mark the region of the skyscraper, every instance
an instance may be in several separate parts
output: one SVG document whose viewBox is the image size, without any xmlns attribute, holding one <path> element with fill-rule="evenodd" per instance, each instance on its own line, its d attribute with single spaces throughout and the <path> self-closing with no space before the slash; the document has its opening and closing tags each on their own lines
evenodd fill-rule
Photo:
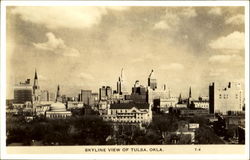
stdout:
<svg viewBox="0 0 250 160">
<path fill-rule="evenodd" d="M 91 90 L 81 90 L 81 95 L 82 99 L 81 97 L 83 104 L 90 105 L 90 101 L 92 92 Z"/>
<path fill-rule="evenodd" d="M 122 75 L 118 78 L 117 87 L 117 93 L 121 95 L 128 95 L 128 93 L 125 83 L 126 85 L 125 81 L 125 77 L 124 72 L 122 67 L 121 74 Z"/>
<path fill-rule="evenodd" d="M 14 103 L 19 104 L 24 104 L 26 102 L 32 102 L 32 85 L 30 83 L 30 79 L 27 79 L 24 83 L 20 82 L 20 83 L 14 86 Z"/>
<path fill-rule="evenodd" d="M 153 70 L 152 70 L 148 78 L 148 86 L 152 89 L 154 90 L 157 89 L 157 81 L 154 74 Z"/>
</svg>

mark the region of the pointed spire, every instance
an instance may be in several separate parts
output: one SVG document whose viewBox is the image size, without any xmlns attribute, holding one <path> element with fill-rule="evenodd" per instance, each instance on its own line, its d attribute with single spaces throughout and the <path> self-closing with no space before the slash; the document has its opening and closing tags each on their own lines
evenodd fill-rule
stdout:
<svg viewBox="0 0 250 160">
<path fill-rule="evenodd" d="M 123 76 L 123 67 L 121 70 L 121 79 L 125 78 Z"/>
<path fill-rule="evenodd" d="M 190 85 L 189 92 L 189 98 L 191 98 L 192 97 L 191 92 L 191 87 Z"/>
<path fill-rule="evenodd" d="M 58 84 L 56 96 L 56 102 L 59 100 L 60 96 L 60 88 L 59 84 Z"/>
<path fill-rule="evenodd" d="M 180 102 L 182 101 L 181 92 L 178 99 L 179 103 Z"/>
<path fill-rule="evenodd" d="M 35 68 L 35 75 L 34 79 L 38 79 L 37 72 Z"/>
</svg>

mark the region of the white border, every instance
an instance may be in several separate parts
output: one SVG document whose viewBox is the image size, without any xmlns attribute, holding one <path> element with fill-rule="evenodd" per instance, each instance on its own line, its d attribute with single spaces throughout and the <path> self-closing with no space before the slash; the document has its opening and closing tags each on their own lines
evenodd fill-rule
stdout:
<svg viewBox="0 0 250 160">
<path fill-rule="evenodd" d="M 1 157 L 3 159 L 59 159 L 57 158 L 64 159 L 137 159 L 141 158 L 146 159 L 212 159 L 248 159 L 249 151 L 249 97 L 249 43 L 249 1 L 164 1 L 122 1 L 87 1 L 83 2 L 77 1 L 32 1 L 2 1 L 1 4 L 1 95 L 1 108 L 0 106 L 1 116 Z M 246 120 L 246 143 L 245 147 L 246 153 L 241 155 L 204 155 L 189 155 L 166 155 L 162 154 L 156 155 L 140 155 L 132 154 L 134 155 L 122 154 L 113 155 L 109 154 L 81 154 L 73 155 L 69 154 L 65 155 L 18 155 L 15 154 L 11 155 L 6 153 L 6 139 L 5 141 L 6 133 L 6 117 L 5 113 L 6 99 L 6 37 L 6 6 L 80 6 L 78 5 L 89 6 L 245 6 L 245 86 Z M 223 148 L 219 148 L 217 149 L 223 150 Z M 201 147 L 204 145 L 200 145 Z"/>
</svg>

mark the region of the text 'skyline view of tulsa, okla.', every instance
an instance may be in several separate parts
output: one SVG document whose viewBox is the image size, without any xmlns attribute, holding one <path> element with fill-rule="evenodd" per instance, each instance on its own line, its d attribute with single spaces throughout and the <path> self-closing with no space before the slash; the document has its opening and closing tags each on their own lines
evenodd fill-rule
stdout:
<svg viewBox="0 0 250 160">
<path fill-rule="evenodd" d="M 245 47 L 244 43 L 245 27 L 244 7 L 189 7 L 113 6 L 52 6 L 13 6 L 6 9 L 7 48 L 6 59 L 7 70 L 6 129 L 6 146 L 44 146 L 67 145 L 150 145 L 191 144 L 245 144 Z"/>
</svg>

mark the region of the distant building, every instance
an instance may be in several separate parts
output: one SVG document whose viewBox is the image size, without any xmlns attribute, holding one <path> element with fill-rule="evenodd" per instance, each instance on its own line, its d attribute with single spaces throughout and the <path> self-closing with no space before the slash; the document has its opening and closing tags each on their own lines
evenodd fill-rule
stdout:
<svg viewBox="0 0 250 160">
<path fill-rule="evenodd" d="M 201 108 L 209 110 L 209 100 L 205 99 L 205 100 L 200 97 L 199 98 L 198 100 L 192 100 L 192 104 L 193 103 L 195 108 Z"/>
<path fill-rule="evenodd" d="M 32 95 L 33 89 L 31 84 L 30 83 L 30 79 L 27 79 L 24 83 L 20 82 L 20 83 L 14 86 L 14 102 L 12 103 L 17 104 L 24 104 L 26 102 L 30 102 L 31 104 L 32 100 Z"/>
<path fill-rule="evenodd" d="M 41 92 L 40 87 L 38 83 L 38 80 L 37 71 L 35 70 L 34 82 L 33 87 L 33 102 L 35 103 L 39 103 L 41 100 Z"/>
<path fill-rule="evenodd" d="M 110 104 L 110 108 L 108 110 L 108 114 L 103 116 L 104 120 L 116 122 L 121 123 L 148 123 L 152 121 L 152 116 L 151 105 L 146 103 L 119 103 L 115 104 Z"/>
<path fill-rule="evenodd" d="M 147 91 L 148 93 L 147 100 L 148 98 L 148 103 L 154 103 L 152 102 L 156 99 L 169 99 L 170 97 L 169 98 L 169 94 L 168 90 L 165 89 L 165 91 L 163 87 L 163 89 L 156 89 L 154 90 L 149 87 Z"/>
<path fill-rule="evenodd" d="M 169 97 L 171 98 L 161 98 L 160 101 L 160 108 L 162 108 L 175 107 L 178 102 L 178 98 L 174 97 Z"/>
<path fill-rule="evenodd" d="M 210 113 L 220 113 L 225 114 L 229 111 L 242 111 L 243 109 L 243 91 L 240 83 L 233 82 L 229 82 L 227 86 L 223 86 L 217 83 L 212 83 L 209 87 L 209 109 Z"/>
<path fill-rule="evenodd" d="M 69 110 L 73 108 L 83 108 L 84 106 L 83 102 L 73 101 L 67 101 L 67 109 Z"/>
<path fill-rule="evenodd" d="M 106 89 L 105 85 L 104 87 L 103 85 L 100 89 L 99 87 L 99 99 L 102 100 L 107 100 Z"/>
<path fill-rule="evenodd" d="M 49 92 L 46 90 L 41 90 L 40 102 L 41 101 L 49 101 Z"/>
<path fill-rule="evenodd" d="M 92 92 L 91 90 L 81 90 L 81 98 L 83 103 L 87 105 L 90 105 L 90 101 Z"/>
<path fill-rule="evenodd" d="M 72 115 L 72 113 L 71 112 L 66 110 L 66 106 L 62 103 L 62 99 L 60 91 L 60 87 L 58 84 L 57 91 L 56 102 L 52 104 L 51 103 L 50 110 L 48 111 L 46 111 L 46 118 L 57 119 L 66 118 Z"/>
<path fill-rule="evenodd" d="M 125 76 L 123 71 L 123 67 L 121 71 L 121 75 L 118 79 L 117 86 L 117 93 L 121 95 L 128 95 L 128 93 L 125 83 L 126 83 L 125 80 Z"/>
<path fill-rule="evenodd" d="M 201 109 L 203 108 L 197 109 L 191 109 L 185 108 L 181 108 L 180 111 L 180 116 L 183 117 L 187 117 L 192 116 L 190 117 L 197 115 L 201 116 L 202 115 L 208 115 L 209 113 L 210 112 L 206 109 Z"/>
<path fill-rule="evenodd" d="M 56 99 L 56 94 L 52 92 L 49 92 L 49 101 L 53 101 L 53 103 Z"/>
<path fill-rule="evenodd" d="M 147 92 L 145 87 L 141 85 L 139 85 L 139 81 L 137 80 L 135 83 L 133 89 L 132 87 L 132 92 L 130 96 L 130 99 L 136 103 L 146 103 L 147 101 Z"/>
<path fill-rule="evenodd" d="M 99 90 L 99 99 L 102 100 L 111 100 L 112 98 L 113 93 L 112 92 L 112 88 L 109 86 L 102 86 Z"/>
<path fill-rule="evenodd" d="M 155 76 L 153 70 L 152 70 L 148 78 L 148 86 L 153 90 L 157 89 L 157 81 Z"/>
<path fill-rule="evenodd" d="M 99 100 L 98 93 L 91 93 L 90 101 L 89 105 L 93 106 L 91 105 L 97 105 Z"/>
</svg>

